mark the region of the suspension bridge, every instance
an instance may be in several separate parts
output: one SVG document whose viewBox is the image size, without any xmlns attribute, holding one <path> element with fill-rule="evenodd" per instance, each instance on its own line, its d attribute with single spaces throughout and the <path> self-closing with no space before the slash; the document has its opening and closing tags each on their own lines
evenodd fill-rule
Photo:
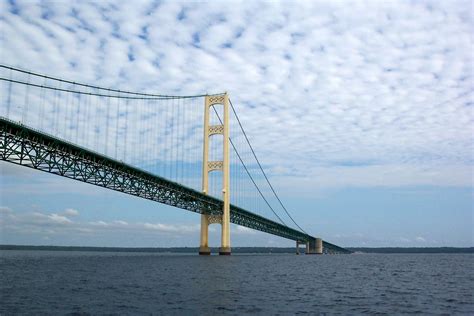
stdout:
<svg viewBox="0 0 474 316">
<path fill-rule="evenodd" d="M 228 93 L 179 96 L 133 92 L 95 86 L 44 75 L 0 64 L 1 97 L 0 116 L 0 154 L 3 161 L 9 162 L 143 198 L 201 214 L 200 255 L 210 254 L 208 228 L 212 224 L 221 224 L 221 245 L 219 254 L 231 254 L 230 235 L 230 223 L 261 231 L 295 241 L 298 254 L 300 244 L 306 245 L 306 254 L 337 253 L 351 253 L 348 250 L 307 234 L 293 218 L 278 195 L 258 158 Z"/>
</svg>

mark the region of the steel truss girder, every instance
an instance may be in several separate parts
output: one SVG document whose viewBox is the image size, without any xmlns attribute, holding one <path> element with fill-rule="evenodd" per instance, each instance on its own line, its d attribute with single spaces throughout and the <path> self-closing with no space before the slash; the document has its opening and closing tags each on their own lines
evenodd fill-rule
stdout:
<svg viewBox="0 0 474 316">
<path fill-rule="evenodd" d="M 121 162 L 27 127 L 4 118 L 0 118 L 0 156 L 2 160 L 87 183 L 147 199 L 201 214 L 222 215 L 223 202 L 220 200 L 161 177 L 152 174 Z M 304 242 L 315 238 L 313 237 L 233 205 L 230 205 L 230 221 L 235 224 L 279 236 L 285 238 Z M 328 243 L 323 241 L 323 249 L 336 253 L 348 253 L 346 249 Z"/>
</svg>

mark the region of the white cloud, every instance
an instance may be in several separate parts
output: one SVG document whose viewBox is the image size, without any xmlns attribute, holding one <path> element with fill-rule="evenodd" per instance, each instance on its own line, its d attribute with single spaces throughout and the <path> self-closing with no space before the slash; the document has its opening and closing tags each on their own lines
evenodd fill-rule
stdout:
<svg viewBox="0 0 474 316">
<path fill-rule="evenodd" d="M 49 215 L 48 214 L 48 218 L 52 221 L 59 224 L 68 224 L 72 223 L 72 221 L 66 217 L 61 215 L 55 214 L 54 213 Z"/>
<path fill-rule="evenodd" d="M 29 224 L 44 226 L 59 225 L 65 225 L 73 223 L 71 220 L 64 216 L 54 213 L 49 214 L 45 214 L 40 212 L 31 212 L 33 213 L 22 214 L 21 217 L 17 216 L 19 222 L 25 222 Z"/>
<path fill-rule="evenodd" d="M 3 243 L 16 243 L 23 238 L 29 238 L 33 244 L 45 237 L 49 238 L 52 244 L 73 245 L 80 241 L 79 246 L 89 242 L 93 245 L 103 245 L 124 246 L 128 245 L 137 246 L 157 246 L 157 235 L 161 246 L 170 246 L 197 245 L 199 238 L 200 225 L 184 223 L 173 224 L 160 222 L 147 222 L 115 220 L 98 220 L 90 222 L 79 218 L 73 221 L 56 213 L 38 212 L 23 212 L 4 207 L 0 209 L 9 209 L 7 214 L 16 216 L 2 216 L 2 233 L 0 237 Z M 400 246 L 405 247 L 428 246 L 438 246 L 441 244 L 432 237 L 433 233 L 427 233 L 431 236 L 407 234 L 403 237 L 399 237 L 398 232 L 388 233 L 381 235 L 369 230 L 363 232 L 355 230 L 332 234 L 324 233 L 326 239 L 337 244 L 348 246 L 358 246 L 365 245 L 373 247 Z M 247 246 L 264 245 L 282 247 L 293 247 L 295 242 L 244 227 L 231 224 L 231 233 L 234 246 Z M 209 227 L 210 239 L 213 246 L 218 246 L 220 242 L 221 226 L 216 224 Z M 322 221 L 320 225 L 326 226 L 330 225 Z M 135 244 L 137 240 L 141 240 L 139 244 Z"/>
<path fill-rule="evenodd" d="M 200 230 L 200 226 L 198 225 L 176 225 L 157 223 L 145 223 L 144 222 L 143 227 L 150 230 L 169 233 L 186 233 L 199 232 Z"/>
<path fill-rule="evenodd" d="M 0 206 L 0 226 L 3 226 L 6 221 L 15 217 L 12 210 L 8 207 L 2 206 Z"/>
<path fill-rule="evenodd" d="M 0 206 L 0 214 L 5 215 L 11 214 L 12 212 L 13 211 L 9 208 L 4 206 Z"/>
<path fill-rule="evenodd" d="M 125 221 L 121 220 L 116 220 L 112 223 L 119 225 L 122 225 L 125 226 L 129 224 Z"/>
<path fill-rule="evenodd" d="M 73 209 L 66 209 L 62 214 L 67 217 L 71 217 L 78 216 L 79 214 L 79 212 L 77 210 Z"/>
<path fill-rule="evenodd" d="M 235 226 L 236 229 L 231 233 L 236 234 L 248 234 L 252 235 L 257 233 L 258 232 L 254 230 L 247 227 L 241 226 Z"/>
<path fill-rule="evenodd" d="M 7 2 L 3 3 L 0 41 L 2 62 L 60 77 L 122 89 L 170 94 L 187 94 L 228 91 L 257 152 L 278 190 L 290 194 L 314 194 L 315 188 L 425 185 L 472 186 L 472 175 L 474 119 L 472 85 L 473 21 L 469 1 L 392 2 L 388 1 L 350 2 L 300 1 L 288 6 L 283 2 L 240 2 L 230 6 L 220 3 L 166 2 L 156 5 L 147 1 L 113 4 L 108 2 L 49 3 L 45 5 L 22 1 L 15 7 Z M 102 128 L 106 120 L 90 122 L 86 119 L 79 123 L 83 136 L 78 138 L 82 145 L 114 156 L 114 147 L 118 147 L 118 158 L 150 170 L 160 162 L 168 162 L 177 146 L 163 137 L 152 143 L 148 138 L 171 130 L 161 121 L 148 130 L 148 125 L 159 117 L 168 120 L 174 116 L 163 103 L 147 105 L 140 101 L 130 101 L 127 122 L 120 116 L 110 118 L 109 139 L 105 139 L 104 129 L 94 133 L 94 127 Z M 184 104 L 188 108 L 196 105 L 197 113 L 187 113 L 189 126 L 195 128 L 193 136 L 201 137 L 202 99 Z M 190 136 L 180 150 L 187 162 L 201 157 L 201 149 Z M 34 108 L 30 107 L 29 123 L 36 127 L 54 126 L 52 119 L 39 122 Z M 127 127 L 128 148 L 120 147 L 120 132 Z M 199 189 L 199 176 L 179 180 Z M 21 119 L 23 108 L 17 107 L 10 113 L 13 120 Z M 75 136 L 60 126 L 58 135 L 69 140 Z M 151 229 L 166 231 L 176 228 L 149 223 Z M 0 113 L 5 113 L 5 103 L 0 103 Z M 101 100 L 90 98 L 93 107 Z M 249 163 L 248 149 L 242 157 Z M 22 184 L 23 190 L 36 190 Z M 16 188 L 1 188 L 5 193 Z M 105 223 L 100 226 L 124 224 Z"/>
<path fill-rule="evenodd" d="M 89 222 L 90 225 L 94 226 L 98 226 L 105 227 L 109 226 L 109 224 L 103 221 L 96 221 L 94 222 Z"/>
<path fill-rule="evenodd" d="M 423 237 L 419 236 L 414 239 L 418 242 L 426 242 L 426 239 Z"/>
<path fill-rule="evenodd" d="M 1 207 L 0 211 L 7 216 L 2 216 L 2 226 L 7 234 L 13 236 L 16 234 L 21 234 L 47 236 L 53 235 L 84 236 L 101 236 L 131 233 L 143 236 L 148 234 L 165 233 L 173 237 L 177 237 L 193 233 L 198 233 L 200 229 L 200 225 L 194 224 L 180 224 L 176 225 L 172 224 L 132 222 L 121 220 L 103 221 L 105 220 L 88 221 L 73 221 L 69 218 L 63 215 L 55 213 L 47 213 L 42 211 L 30 212 L 15 212 L 7 207 Z M 214 228 L 209 231 L 214 232 Z"/>
<path fill-rule="evenodd" d="M 100 220 L 98 221 L 89 222 L 90 225 L 97 227 L 105 227 L 114 229 L 115 228 L 123 227 L 129 225 L 129 223 L 125 221 L 121 220 L 116 220 L 109 222 L 107 222 Z"/>
</svg>

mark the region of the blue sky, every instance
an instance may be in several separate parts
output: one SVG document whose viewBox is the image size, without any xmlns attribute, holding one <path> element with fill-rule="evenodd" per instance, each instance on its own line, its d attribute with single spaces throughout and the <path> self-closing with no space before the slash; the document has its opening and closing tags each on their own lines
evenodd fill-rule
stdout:
<svg viewBox="0 0 474 316">
<path fill-rule="evenodd" d="M 151 92 L 189 94 L 222 91 L 229 92 L 262 162 L 295 218 L 307 232 L 344 246 L 473 246 L 473 157 L 473 13 L 471 1 L 369 1 L 231 2 L 146 2 L 64 2 L 2 1 L 0 5 L 0 51 L 2 63 L 56 76 L 121 89 Z M 1 173 L 1 243 L 119 246 L 197 246 L 199 234 L 199 215 L 4 163 L 0 163 Z M 233 226 L 231 239 L 234 246 L 265 245 L 294 245 L 290 241 Z M 219 227 L 214 225 L 211 233 L 214 246 L 219 244 Z"/>
</svg>

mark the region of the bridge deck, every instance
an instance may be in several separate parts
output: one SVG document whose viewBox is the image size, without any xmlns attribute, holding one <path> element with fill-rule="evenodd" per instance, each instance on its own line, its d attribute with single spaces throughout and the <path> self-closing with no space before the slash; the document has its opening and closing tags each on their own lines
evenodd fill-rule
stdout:
<svg viewBox="0 0 474 316">
<path fill-rule="evenodd" d="M 222 214 L 222 201 L 177 183 L 155 175 L 92 151 L 59 139 L 55 137 L 0 117 L 0 154 L 2 160 L 84 182 L 136 196 L 194 212 L 215 215 Z M 230 214 L 230 219 L 232 223 L 286 238 L 305 242 L 314 239 L 313 237 L 233 205 L 231 205 Z M 327 242 L 323 242 L 324 251 L 339 253 L 349 253 L 350 251 Z"/>
</svg>

